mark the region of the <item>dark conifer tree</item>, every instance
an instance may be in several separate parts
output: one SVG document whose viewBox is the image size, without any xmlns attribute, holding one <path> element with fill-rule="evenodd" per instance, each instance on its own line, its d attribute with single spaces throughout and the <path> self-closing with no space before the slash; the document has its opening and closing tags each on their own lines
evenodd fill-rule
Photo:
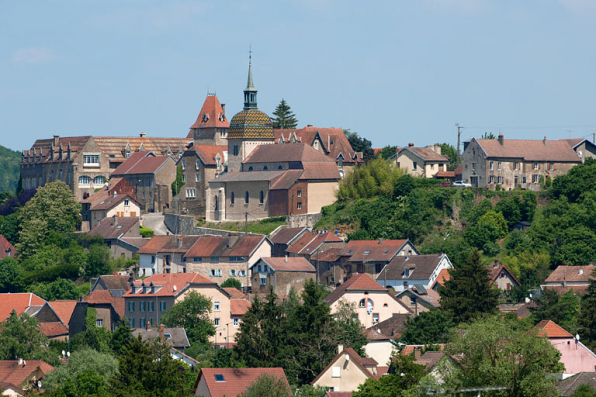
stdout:
<svg viewBox="0 0 596 397">
<path fill-rule="evenodd" d="M 279 105 L 278 105 L 273 113 L 274 117 L 272 119 L 273 124 L 273 128 L 280 129 L 293 129 L 297 127 L 298 121 L 295 116 L 290 107 L 284 99 L 282 99 Z"/>
</svg>

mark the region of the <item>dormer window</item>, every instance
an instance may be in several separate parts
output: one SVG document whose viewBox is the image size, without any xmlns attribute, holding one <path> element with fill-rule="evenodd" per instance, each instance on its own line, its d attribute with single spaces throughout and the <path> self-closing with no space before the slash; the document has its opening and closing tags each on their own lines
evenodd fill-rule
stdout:
<svg viewBox="0 0 596 397">
<path fill-rule="evenodd" d="M 409 268 L 405 268 L 404 271 L 404 277 L 408 278 L 410 275 L 410 270 Z"/>
<path fill-rule="evenodd" d="M 208 121 L 209 117 L 207 113 L 206 112 L 203 116 L 203 122 L 204 122 Z"/>
<path fill-rule="evenodd" d="M 369 255 L 370 254 L 370 250 L 366 250 L 365 252 L 364 250 L 364 255 Z"/>
</svg>

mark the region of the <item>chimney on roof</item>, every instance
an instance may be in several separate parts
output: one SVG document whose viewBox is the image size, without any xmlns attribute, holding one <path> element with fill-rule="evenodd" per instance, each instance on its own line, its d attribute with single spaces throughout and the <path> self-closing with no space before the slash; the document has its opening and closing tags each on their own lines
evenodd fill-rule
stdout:
<svg viewBox="0 0 596 397">
<path fill-rule="evenodd" d="M 408 143 L 408 147 L 414 147 L 414 143 Z"/>
<path fill-rule="evenodd" d="M 138 135 L 142 138 L 145 138 L 146 134 L 145 132 L 142 132 Z"/>
<path fill-rule="evenodd" d="M 144 295 L 147 291 L 147 287 L 148 288 L 145 284 L 143 280 L 141 285 L 142 287 L 142 292 Z"/>
<path fill-rule="evenodd" d="M 381 238 L 380 237 L 378 244 L 381 245 L 382 244 L 384 240 Z"/>
<path fill-rule="evenodd" d="M 311 124 L 307 124 L 307 127 L 313 127 L 313 125 Z"/>
<path fill-rule="evenodd" d="M 339 344 L 338 347 L 338 354 L 342 352 L 343 352 L 344 348 L 345 347 L 341 344 Z"/>
<path fill-rule="evenodd" d="M 162 322 L 159 327 L 159 334 L 160 342 L 163 344 L 165 341 L 165 328 Z"/>
<path fill-rule="evenodd" d="M 22 366 L 23 365 L 23 361 L 25 361 L 21 358 L 19 358 L 18 361 L 18 366 Z"/>
<path fill-rule="evenodd" d="M 546 145 L 547 144 L 547 140 L 545 136 L 543 139 L 543 144 Z"/>
<path fill-rule="evenodd" d="M 53 141 L 55 146 L 57 146 L 59 141 L 59 135 L 53 135 Z"/>
<path fill-rule="evenodd" d="M 155 293 L 155 286 L 152 281 L 151 283 L 150 281 L 150 293 L 153 294 Z"/>
<path fill-rule="evenodd" d="M 182 248 L 182 236 L 177 236 L 177 247 L 178 249 Z"/>
<path fill-rule="evenodd" d="M 498 259 L 495 259 L 493 264 L 493 268 L 495 268 L 495 270 L 498 266 Z"/>
<path fill-rule="evenodd" d="M 225 105 L 226 107 L 225 103 L 221 103 L 222 113 L 225 119 Z"/>
<path fill-rule="evenodd" d="M 285 255 L 285 257 L 284 262 L 287 263 L 288 261 L 288 255 Z"/>
<path fill-rule="evenodd" d="M 579 275 L 583 275 L 583 269 L 581 268 L 579 268 L 578 273 Z"/>
<path fill-rule="evenodd" d="M 503 134 L 499 134 L 498 137 L 498 141 L 501 146 L 505 145 L 504 144 L 504 138 Z"/>
<path fill-rule="evenodd" d="M 129 277 L 128 282 L 130 283 L 134 282 L 134 272 L 131 272 L 129 275 Z"/>
<path fill-rule="evenodd" d="M 115 215 L 113 215 L 112 218 L 113 219 L 112 226 L 116 227 L 118 224 L 117 216 Z"/>
<path fill-rule="evenodd" d="M 414 351 L 414 356 L 415 360 L 419 360 L 421 356 L 421 348 L 415 348 Z"/>
</svg>

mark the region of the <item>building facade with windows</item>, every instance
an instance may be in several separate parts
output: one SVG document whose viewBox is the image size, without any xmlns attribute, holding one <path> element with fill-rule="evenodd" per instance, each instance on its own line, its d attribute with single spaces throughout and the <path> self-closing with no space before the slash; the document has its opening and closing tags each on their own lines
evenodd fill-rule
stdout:
<svg viewBox="0 0 596 397">
<path fill-rule="evenodd" d="M 194 124 L 190 128 L 190 132 L 186 138 L 193 139 L 195 145 L 203 145 L 216 146 L 223 145 L 227 146 L 227 136 L 230 124 L 225 114 L 225 104 L 221 104 L 216 95 L 210 93 L 205 100 L 198 116 Z"/>
<path fill-rule="evenodd" d="M 449 163 L 449 157 L 442 155 L 440 144 L 424 147 L 415 147 L 412 142 L 405 147 L 398 151 L 395 159 L 397 167 L 404 170 L 411 175 L 419 177 L 432 178 L 439 172 L 445 172 Z"/>
<path fill-rule="evenodd" d="M 465 148 L 462 157 L 462 178 L 464 182 L 468 182 L 473 186 L 495 189 L 497 185 L 506 190 L 517 188 L 532 190 L 540 190 L 540 185 L 545 182 L 547 178 L 553 179 L 557 176 L 566 174 L 574 166 L 582 163 L 586 157 L 596 157 L 596 149 L 593 144 L 585 140 L 564 139 L 560 140 L 527 140 L 505 139 L 503 134 L 499 134 L 498 139 L 476 139 L 464 144 Z"/>
<path fill-rule="evenodd" d="M 94 137 L 90 136 L 64 137 L 55 134 L 52 139 L 37 139 L 30 149 L 23 152 L 20 166 L 24 189 L 34 189 L 47 183 L 60 180 L 66 183 L 72 190 L 77 201 L 82 201 L 98 189 L 104 187 L 114 170 L 135 152 L 151 151 L 159 155 L 171 155 L 177 158 L 184 150 L 191 140 L 184 138 L 151 138 L 142 133 L 137 137 Z"/>
</svg>

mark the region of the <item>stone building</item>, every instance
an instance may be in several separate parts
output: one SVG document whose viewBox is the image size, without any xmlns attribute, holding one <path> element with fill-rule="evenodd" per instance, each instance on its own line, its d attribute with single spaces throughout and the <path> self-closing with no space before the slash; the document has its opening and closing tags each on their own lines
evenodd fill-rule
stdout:
<svg viewBox="0 0 596 397">
<path fill-rule="evenodd" d="M 195 123 L 190 128 L 190 132 L 186 138 L 193 139 L 195 145 L 227 145 L 227 136 L 230 124 L 225 115 L 225 104 L 221 104 L 215 94 L 208 94 Z"/>
<path fill-rule="evenodd" d="M 506 190 L 517 188 L 532 190 L 540 190 L 540 185 L 547 179 L 566 174 L 574 165 L 581 164 L 586 157 L 596 157 L 596 147 L 591 143 L 585 140 L 564 139 L 560 140 L 523 140 L 505 139 L 503 134 L 499 134 L 498 139 L 474 139 L 466 145 L 462 157 L 462 179 L 474 186 L 495 189 L 497 185 Z"/>
<path fill-rule="evenodd" d="M 151 151 L 158 155 L 171 155 L 178 158 L 189 143 L 189 138 L 149 138 L 142 132 L 139 137 L 94 137 L 90 136 L 64 137 L 56 135 L 51 139 L 38 139 L 29 150 L 23 151 L 21 166 L 21 174 L 24 189 L 35 189 L 49 182 L 60 180 L 66 183 L 72 190 L 77 201 L 81 201 L 90 195 L 97 189 L 105 186 L 113 171 L 135 152 Z"/>
<path fill-rule="evenodd" d="M 135 195 L 136 199 L 141 205 L 141 209 L 145 212 L 162 212 L 165 208 L 169 208 L 172 198 L 172 184 L 176 178 L 176 164 L 174 159 L 170 156 L 158 156 L 151 152 L 137 152 L 132 155 L 116 169 L 111 173 L 115 177 L 122 177 L 135 187 Z"/>
<path fill-rule="evenodd" d="M 438 172 L 446 172 L 449 161 L 449 157 L 442 155 L 440 144 L 424 147 L 415 147 L 412 142 L 405 147 L 398 151 L 395 158 L 397 167 L 404 170 L 413 176 L 429 178 L 433 178 Z"/>
<path fill-rule="evenodd" d="M 292 287 L 298 295 L 304 290 L 304 283 L 308 280 L 315 280 L 316 276 L 316 271 L 312 264 L 306 259 L 302 257 L 289 257 L 263 257 L 250 267 L 251 275 L 252 292 L 266 295 L 272 290 L 283 299 L 288 296 Z"/>
</svg>

